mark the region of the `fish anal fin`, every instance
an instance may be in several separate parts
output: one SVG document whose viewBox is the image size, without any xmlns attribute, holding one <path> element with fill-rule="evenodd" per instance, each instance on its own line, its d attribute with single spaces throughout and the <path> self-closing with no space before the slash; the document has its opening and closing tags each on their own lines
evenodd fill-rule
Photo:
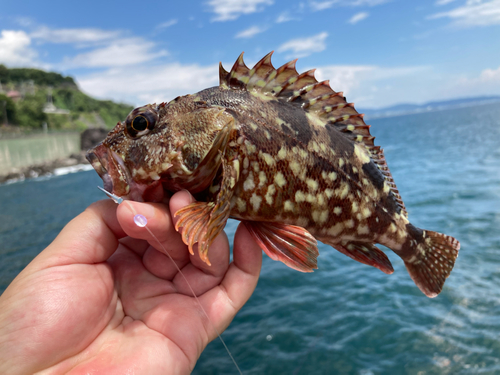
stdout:
<svg viewBox="0 0 500 375">
<path fill-rule="evenodd" d="M 331 245 L 337 250 L 351 258 L 361 263 L 372 266 L 379 269 L 386 274 L 392 274 L 394 270 L 391 263 L 386 254 L 371 243 L 353 242 L 349 242 L 341 245 L 337 244 Z"/>
<path fill-rule="evenodd" d="M 422 242 L 417 245 L 417 254 L 412 258 L 405 260 L 405 265 L 412 279 L 419 288 L 427 297 L 434 298 L 440 293 L 446 280 L 454 266 L 460 247 L 460 243 L 454 238 L 440 233 L 429 231 L 424 231 Z"/>
<path fill-rule="evenodd" d="M 319 254 L 316 240 L 308 231 L 301 227 L 277 223 L 242 221 L 261 248 L 271 259 L 280 261 L 291 268 L 303 272 L 311 272 L 317 268 L 317 257 Z"/>
</svg>

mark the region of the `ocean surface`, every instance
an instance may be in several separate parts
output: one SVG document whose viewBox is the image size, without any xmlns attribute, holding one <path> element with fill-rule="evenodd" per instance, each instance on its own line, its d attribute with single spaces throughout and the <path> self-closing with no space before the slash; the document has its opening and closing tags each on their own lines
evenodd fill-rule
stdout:
<svg viewBox="0 0 500 375">
<path fill-rule="evenodd" d="M 320 244 L 319 269 L 311 274 L 302 274 L 264 256 L 262 272 L 256 291 L 222 336 L 245 374 L 500 374 L 500 107 L 499 103 L 469 108 L 372 120 L 372 133 L 385 150 L 386 159 L 409 212 L 410 221 L 416 226 L 454 236 L 461 242 L 460 255 L 442 293 L 435 299 L 426 298 L 412 282 L 402 262 L 394 253 L 384 248 L 395 268 L 394 275 L 386 275 L 374 268 L 355 262 L 328 246 Z M 102 182 L 94 171 L 87 171 L 0 186 L 0 292 L 52 240 L 66 223 L 92 202 L 104 198 L 96 187 Z M 220 342 L 216 340 L 203 353 L 193 374 L 237 374 L 236 370 Z M 232 237 L 238 223 L 230 220 L 225 230 Z"/>
</svg>

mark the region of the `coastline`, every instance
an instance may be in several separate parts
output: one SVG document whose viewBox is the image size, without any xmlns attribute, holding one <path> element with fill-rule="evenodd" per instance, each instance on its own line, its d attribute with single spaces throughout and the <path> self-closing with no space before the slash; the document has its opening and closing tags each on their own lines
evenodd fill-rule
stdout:
<svg viewBox="0 0 500 375">
<path fill-rule="evenodd" d="M 8 173 L 0 176 L 0 184 L 6 184 L 44 176 L 60 175 L 79 171 L 92 169 L 92 167 L 86 159 L 85 156 L 85 152 L 74 153 L 65 158 L 60 158 L 20 168 L 11 168 Z"/>
<path fill-rule="evenodd" d="M 92 148 L 102 141 L 107 136 L 108 130 L 101 128 L 90 128 L 78 134 L 77 138 L 69 140 L 64 139 L 58 142 L 55 141 L 58 135 L 67 133 L 61 133 L 45 134 L 41 137 L 30 143 L 25 142 L 10 151 L 8 147 L 4 149 L 4 154 L 0 153 L 0 160 L 4 168 L 0 168 L 0 184 L 8 184 L 29 179 L 45 176 L 56 176 L 80 171 L 91 170 L 93 169 L 89 162 L 85 158 L 86 151 Z M 43 160 L 39 162 L 26 165 L 18 166 L 9 163 L 16 156 L 29 154 L 34 149 L 39 149 L 44 146 L 46 150 L 44 155 L 47 160 Z M 40 155 L 36 154 L 27 160 L 35 160 Z M 21 140 L 32 139 L 33 137 L 20 137 Z M 54 152 L 56 148 L 60 149 L 58 153 Z M 9 152 L 15 156 L 9 156 Z M 45 142 L 48 140 L 53 142 Z"/>
</svg>

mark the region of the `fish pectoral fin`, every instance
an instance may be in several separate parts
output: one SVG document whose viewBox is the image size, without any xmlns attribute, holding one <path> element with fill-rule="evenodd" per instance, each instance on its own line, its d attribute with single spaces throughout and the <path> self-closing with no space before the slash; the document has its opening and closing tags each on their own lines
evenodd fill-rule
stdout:
<svg viewBox="0 0 500 375">
<path fill-rule="evenodd" d="M 211 265 L 208 256 L 208 249 L 218 234 L 222 232 L 230 213 L 230 201 L 233 194 L 233 190 L 235 183 L 238 179 L 238 170 L 234 163 L 230 163 L 223 159 L 222 164 L 223 169 L 222 174 L 221 187 L 214 202 L 195 202 L 177 211 L 174 216 L 180 216 L 175 227 L 177 231 L 183 226 L 182 236 L 183 242 L 187 245 L 191 254 L 194 254 L 193 249 L 194 244 L 198 242 L 198 250 L 200 257 L 206 264 Z"/>
<path fill-rule="evenodd" d="M 371 243 L 355 242 L 349 242 L 344 245 L 337 244 L 331 245 L 337 250 L 351 258 L 361 263 L 369 265 L 379 269 L 386 274 L 392 274 L 394 270 L 391 263 L 386 254 Z"/>
<path fill-rule="evenodd" d="M 242 221 L 261 248 L 271 259 L 280 261 L 292 268 L 302 272 L 311 272 L 317 268 L 317 257 L 319 254 L 316 240 L 306 229 L 297 226 L 268 222 L 260 222 Z"/>
</svg>

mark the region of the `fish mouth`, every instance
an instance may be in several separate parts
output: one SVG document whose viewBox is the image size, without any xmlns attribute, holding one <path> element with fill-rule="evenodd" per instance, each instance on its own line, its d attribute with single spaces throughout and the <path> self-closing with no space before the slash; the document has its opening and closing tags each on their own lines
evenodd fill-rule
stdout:
<svg viewBox="0 0 500 375">
<path fill-rule="evenodd" d="M 120 197 L 125 197 L 129 194 L 131 186 L 133 182 L 128 169 L 125 165 L 123 159 L 115 152 L 102 144 L 101 144 L 92 149 L 87 152 L 86 157 L 103 181 L 104 189 Z"/>
<path fill-rule="evenodd" d="M 131 176 L 129 169 L 125 164 L 123 158 L 118 154 L 104 145 L 100 144 L 87 152 L 86 157 L 103 181 L 103 189 L 125 200 L 131 200 L 139 202 L 162 202 L 164 194 L 160 179 L 151 183 L 141 183 L 134 180 Z"/>
</svg>

